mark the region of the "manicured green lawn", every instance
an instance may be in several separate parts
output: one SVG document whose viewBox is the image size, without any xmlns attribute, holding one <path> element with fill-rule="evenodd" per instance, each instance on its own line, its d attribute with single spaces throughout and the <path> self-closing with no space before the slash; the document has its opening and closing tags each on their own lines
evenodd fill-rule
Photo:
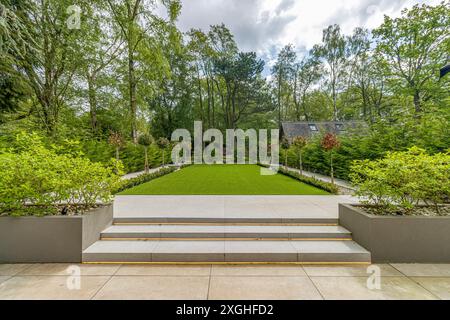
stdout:
<svg viewBox="0 0 450 320">
<path fill-rule="evenodd" d="M 325 191 L 303 183 L 280 174 L 269 176 L 260 175 L 260 167 L 256 165 L 193 165 L 181 170 L 151 181 L 120 193 L 122 195 L 325 195 L 330 194 Z"/>
</svg>

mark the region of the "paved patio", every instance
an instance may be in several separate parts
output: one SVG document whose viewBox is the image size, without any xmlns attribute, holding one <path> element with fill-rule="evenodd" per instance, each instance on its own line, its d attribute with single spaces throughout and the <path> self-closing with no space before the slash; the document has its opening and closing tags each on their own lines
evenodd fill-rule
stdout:
<svg viewBox="0 0 450 320">
<path fill-rule="evenodd" d="M 193 265 L 189 266 L 167 265 L 79 265 L 81 273 L 81 289 L 68 290 L 67 283 L 71 283 L 67 270 L 70 264 L 27 264 L 11 265 L 0 265 L 0 299 L 176 299 L 290 299 L 295 300 L 322 299 L 450 299 L 450 264 L 390 264 L 378 265 L 381 272 L 381 289 L 369 289 L 366 284 L 368 279 L 367 266 L 351 266 L 249 265 L 228 266 L 222 265 Z"/>
<path fill-rule="evenodd" d="M 331 196 L 312 195 L 298 196 L 293 195 L 287 196 L 212 196 L 208 195 L 176 196 L 116 196 L 114 203 L 114 218 L 141 217 L 188 217 L 192 218 L 213 217 L 223 218 L 232 217 L 289 218 L 323 218 L 338 219 L 338 203 L 357 203 L 359 199 L 347 195 Z"/>
</svg>

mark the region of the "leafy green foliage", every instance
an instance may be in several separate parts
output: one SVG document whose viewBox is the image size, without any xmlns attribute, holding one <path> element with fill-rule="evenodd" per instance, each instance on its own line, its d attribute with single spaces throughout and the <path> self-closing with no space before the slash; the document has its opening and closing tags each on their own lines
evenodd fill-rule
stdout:
<svg viewBox="0 0 450 320">
<path fill-rule="evenodd" d="M 301 136 L 296 136 L 298 137 L 294 137 L 292 141 L 292 147 L 298 150 L 302 150 L 307 144 L 307 139 Z"/>
<path fill-rule="evenodd" d="M 23 134 L 18 136 L 17 141 L 18 147 L 15 152 L 11 150 L 0 154 L 0 211 L 7 214 L 14 215 L 27 214 L 27 209 L 31 207 L 40 207 L 43 214 L 55 214 L 58 205 L 65 204 L 72 210 L 87 209 L 93 207 L 97 201 L 110 202 L 112 190 L 119 184 L 120 178 L 115 172 L 121 174 L 122 164 L 114 160 L 107 166 L 89 160 L 85 158 L 68 154 L 58 154 L 53 150 L 46 148 L 40 139 L 36 134 L 29 135 Z"/>
<path fill-rule="evenodd" d="M 389 151 L 403 151 L 415 144 L 432 154 L 446 151 L 450 146 L 450 98 L 448 92 L 450 77 L 438 78 L 438 70 L 448 62 L 450 21 L 448 0 L 436 5 L 418 5 L 405 10 L 396 18 L 385 17 L 384 22 L 373 31 L 358 28 L 351 34 L 345 35 L 337 24 L 324 29 L 322 41 L 300 60 L 293 45 L 287 45 L 280 51 L 273 67 L 271 79 L 264 78 L 263 61 L 255 52 L 242 52 L 230 30 L 224 24 L 211 26 L 208 31 L 192 30 L 185 34 L 177 28 L 176 21 L 182 6 L 179 0 L 163 0 L 163 7 L 168 13 L 162 17 L 155 10 L 154 1 L 87 0 L 7 1 L 0 3 L 0 112 L 0 149 L 17 149 L 16 133 L 21 130 L 42 133 L 44 146 L 58 155 L 83 156 L 107 166 L 112 157 L 120 158 L 126 172 L 140 171 L 145 168 L 162 166 L 170 151 L 153 144 L 148 147 L 148 166 L 145 161 L 146 145 L 137 144 L 138 135 L 148 131 L 155 137 L 169 137 L 175 128 L 192 129 L 193 120 L 203 120 L 204 129 L 213 128 L 269 129 L 278 127 L 280 121 L 316 121 L 337 118 L 341 120 L 359 119 L 368 122 L 368 131 L 355 135 L 340 135 L 341 147 L 329 153 L 321 147 L 320 137 L 313 137 L 301 150 L 284 142 L 281 159 L 290 166 L 331 175 L 331 160 L 337 177 L 348 179 L 352 160 L 381 158 Z M 66 10 L 73 3 L 81 8 L 81 29 L 70 29 L 65 22 L 71 13 Z M 113 145 L 108 144 L 109 132 L 114 132 L 124 138 Z"/>
<path fill-rule="evenodd" d="M 160 149 L 165 149 L 170 145 L 170 141 L 166 138 L 164 137 L 159 138 L 156 142 L 156 143 Z"/>
<path fill-rule="evenodd" d="M 153 137 L 151 135 L 147 134 L 143 134 L 138 137 L 138 144 L 143 146 L 145 147 L 149 147 L 153 142 Z"/>
<path fill-rule="evenodd" d="M 378 41 L 376 53 L 382 57 L 381 65 L 389 76 L 392 87 L 397 94 L 403 94 L 412 98 L 416 115 L 420 115 L 424 110 L 424 102 L 433 97 L 444 96 L 448 95 L 448 82 L 435 81 L 439 78 L 439 69 L 447 63 L 450 46 L 450 19 L 449 14 L 450 4 L 447 0 L 436 6 L 416 5 L 410 9 L 405 9 L 402 16 L 394 19 L 386 16 L 382 25 L 372 32 Z"/>
<path fill-rule="evenodd" d="M 433 155 L 429 155 L 422 149 L 414 147 L 405 152 L 389 152 L 384 158 L 372 161 L 368 160 L 360 160 L 353 163 L 350 176 L 353 184 L 357 187 L 357 193 L 364 202 L 375 205 L 381 210 L 394 210 L 399 208 L 407 214 L 420 203 L 433 204 L 439 214 L 439 205 L 450 199 L 450 153 L 440 153 Z"/>
<path fill-rule="evenodd" d="M 279 169 L 278 173 L 287 176 L 304 183 L 318 188 L 333 194 L 337 194 L 339 193 L 339 189 L 334 185 L 317 179 L 313 177 L 309 177 L 297 172 L 287 169 L 283 168 L 279 168 Z M 271 166 L 264 164 L 258 163 L 258 166 L 268 168 Z"/>
</svg>

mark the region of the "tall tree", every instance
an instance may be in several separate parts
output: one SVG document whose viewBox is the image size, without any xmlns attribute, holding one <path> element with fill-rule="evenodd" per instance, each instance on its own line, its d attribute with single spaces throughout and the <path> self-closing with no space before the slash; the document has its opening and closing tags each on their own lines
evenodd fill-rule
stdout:
<svg viewBox="0 0 450 320">
<path fill-rule="evenodd" d="M 328 76 L 328 85 L 330 89 L 331 97 L 333 105 L 333 118 L 336 122 L 339 118 L 339 112 L 337 102 L 339 93 L 342 88 L 345 77 L 347 61 L 346 44 L 346 40 L 342 33 L 339 25 L 331 25 L 323 31 L 322 44 L 314 46 L 315 55 L 326 63 Z"/>
<path fill-rule="evenodd" d="M 84 53 L 80 61 L 79 74 L 83 80 L 83 86 L 87 87 L 87 99 L 89 107 L 89 112 L 91 129 L 94 136 L 98 136 L 99 125 L 98 120 L 99 98 L 99 94 L 103 86 L 108 86 L 110 90 L 116 90 L 113 71 L 114 71 L 113 65 L 116 60 L 123 52 L 122 41 L 119 33 L 115 32 L 115 30 L 111 16 L 107 10 L 109 6 L 103 1 L 94 1 L 90 3 L 93 11 L 91 16 L 87 18 L 85 22 L 89 24 L 90 27 L 79 40 Z M 101 80 L 108 78 L 107 85 Z"/>
<path fill-rule="evenodd" d="M 27 2 L 19 1 L 12 6 L 21 24 L 33 38 L 34 50 L 25 50 L 12 61 L 15 69 L 23 73 L 27 83 L 32 89 L 37 102 L 36 111 L 46 132 L 51 136 L 55 136 L 60 118 L 60 113 L 65 103 L 67 91 L 72 84 L 73 77 L 78 67 L 76 62 L 83 53 L 77 39 L 87 26 L 81 21 L 79 26 L 69 23 L 74 13 L 67 9 L 72 5 L 71 1 L 42 0 L 34 2 Z M 89 15 L 90 11 L 87 1 L 79 1 L 79 5 L 82 11 Z"/>
<path fill-rule="evenodd" d="M 303 119 L 307 121 L 311 118 L 307 108 L 307 101 L 306 103 L 307 94 L 314 84 L 318 82 L 322 78 L 323 70 L 320 63 L 315 57 L 311 55 L 304 58 L 301 62 L 297 64 L 297 69 L 295 74 L 294 89 L 294 96 L 295 112 L 296 120 L 299 121 Z"/>
<path fill-rule="evenodd" d="M 281 128 L 281 123 L 283 119 L 282 111 L 283 107 L 283 92 L 284 94 L 284 110 L 286 114 L 289 107 L 289 100 L 293 92 L 292 84 L 295 77 L 296 71 L 295 63 L 297 57 L 293 46 L 290 44 L 283 48 L 280 52 L 276 63 L 272 69 L 272 74 L 275 80 L 276 86 L 276 91 L 278 111 L 278 124 Z"/>
<path fill-rule="evenodd" d="M 161 20 L 152 10 L 156 0 L 107 0 L 114 19 L 119 28 L 126 47 L 127 57 L 127 71 L 128 77 L 127 81 L 131 128 L 131 137 L 134 143 L 137 143 L 138 133 L 137 115 L 138 107 L 137 102 L 138 98 L 137 95 L 138 77 L 137 72 L 139 56 L 141 50 L 146 50 L 141 47 L 149 44 L 145 41 L 161 24 Z M 175 20 L 181 9 L 181 3 L 177 0 L 163 0 L 162 3 L 168 10 L 169 20 Z"/>
<path fill-rule="evenodd" d="M 232 77 L 231 73 L 233 60 L 234 60 L 238 53 L 238 48 L 233 35 L 227 27 L 223 24 L 219 25 L 212 25 L 208 34 L 209 41 L 213 50 L 213 56 L 212 65 L 213 75 L 212 80 L 214 83 L 216 91 L 218 95 L 222 111 L 223 121 L 224 127 L 226 128 L 230 126 L 230 118 L 227 116 L 230 114 L 231 102 L 231 89 L 230 85 Z"/>
<path fill-rule="evenodd" d="M 413 101 L 415 115 L 420 117 L 423 112 L 423 102 L 428 100 L 433 96 L 444 90 L 445 82 L 438 82 L 439 70 L 449 59 L 450 45 L 450 2 L 446 1 L 437 6 L 421 5 L 416 5 L 412 8 L 403 10 L 401 17 L 394 19 L 386 16 L 382 25 L 373 31 L 377 44 L 376 52 L 383 57 L 386 73 L 392 80 L 391 84 L 396 93 L 410 96 Z"/>
</svg>

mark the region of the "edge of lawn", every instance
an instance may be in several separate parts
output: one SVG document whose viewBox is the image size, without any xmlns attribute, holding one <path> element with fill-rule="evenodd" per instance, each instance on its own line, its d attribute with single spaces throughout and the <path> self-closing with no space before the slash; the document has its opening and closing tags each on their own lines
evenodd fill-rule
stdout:
<svg viewBox="0 0 450 320">
<path fill-rule="evenodd" d="M 193 165 L 192 163 L 188 165 L 184 165 L 180 167 L 173 167 L 163 168 L 156 172 L 149 174 L 144 174 L 132 179 L 126 180 L 122 186 L 114 193 L 117 195 L 256 195 L 294 195 L 296 194 L 284 193 L 229 193 L 225 192 L 217 193 L 172 193 L 150 193 L 146 194 L 142 193 L 133 193 L 133 189 L 134 189 L 162 177 L 166 176 L 184 169 Z M 329 195 L 338 194 L 339 192 L 338 188 L 334 185 L 317 179 L 301 175 L 297 172 L 282 168 L 280 168 L 277 174 L 285 176 L 297 181 L 310 187 L 313 187 L 325 193 L 322 194 L 304 194 L 307 195 Z M 256 165 L 267 168 L 268 166 L 260 164 Z"/>
</svg>

